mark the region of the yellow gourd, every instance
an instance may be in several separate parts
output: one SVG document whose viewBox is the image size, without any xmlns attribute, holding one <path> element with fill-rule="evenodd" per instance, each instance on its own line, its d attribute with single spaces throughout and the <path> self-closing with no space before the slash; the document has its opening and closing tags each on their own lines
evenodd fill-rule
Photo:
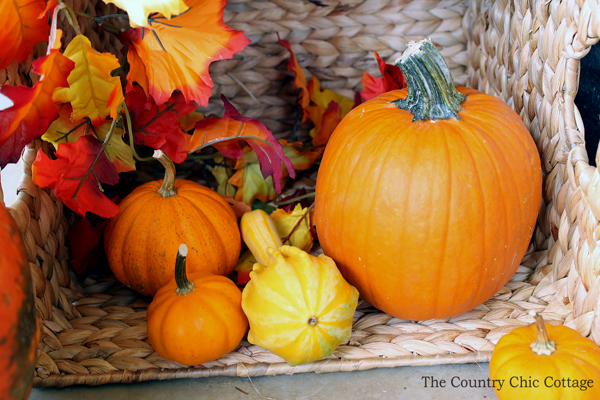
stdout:
<svg viewBox="0 0 600 400">
<path fill-rule="evenodd" d="M 248 341 L 266 349 L 283 358 L 291 366 L 315 361 L 326 358 L 342 343 L 348 340 L 351 334 L 353 318 L 359 295 L 358 290 L 345 281 L 332 259 L 324 255 L 315 257 L 294 246 L 282 246 L 278 248 L 273 237 L 277 237 L 271 218 L 263 211 L 256 210 L 244 215 L 241 222 L 243 238 L 250 249 L 257 249 L 255 256 L 258 261 L 265 254 L 269 257 L 267 263 L 256 262 L 250 275 L 251 279 L 242 292 L 242 307 L 249 321 Z"/>
</svg>

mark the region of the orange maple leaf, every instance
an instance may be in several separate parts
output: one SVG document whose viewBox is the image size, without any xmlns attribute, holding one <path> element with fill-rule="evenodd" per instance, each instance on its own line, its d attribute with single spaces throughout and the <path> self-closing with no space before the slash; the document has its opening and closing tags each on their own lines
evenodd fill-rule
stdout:
<svg viewBox="0 0 600 400">
<path fill-rule="evenodd" d="M 223 11 L 227 0 L 190 0 L 186 2 L 190 7 L 189 11 L 172 18 L 168 23 L 164 22 L 165 17 L 160 15 L 150 19 L 152 29 L 142 28 L 130 29 L 121 36 L 122 41 L 128 46 L 128 61 L 131 67 L 127 77 L 128 82 L 127 91 L 132 90 L 134 81 L 140 84 L 148 94 L 154 98 L 156 104 L 162 104 L 169 99 L 174 90 L 179 89 L 184 95 L 187 102 L 196 101 L 199 105 L 206 106 L 214 85 L 207 69 L 212 61 L 232 58 L 233 54 L 242 50 L 250 41 L 243 32 L 231 29 L 223 22 Z"/>
<path fill-rule="evenodd" d="M 45 18 L 38 19 L 38 15 L 43 14 L 46 8 L 46 4 L 44 0 L 2 0 L 0 3 L 0 35 L 0 69 L 7 67 L 15 59 L 19 62 L 24 62 L 31 53 L 35 44 L 47 40 L 50 28 Z"/>
<path fill-rule="evenodd" d="M 141 1 L 115 0 L 104 0 L 106 4 L 111 3 L 126 11 L 129 17 L 130 25 L 132 27 L 150 27 L 148 20 L 148 16 L 153 13 L 159 13 L 163 15 L 169 20 L 173 17 L 184 12 L 188 9 L 188 7 L 183 0 L 145 0 Z"/>
<path fill-rule="evenodd" d="M 8 163 L 17 161 L 23 148 L 34 139 L 42 136 L 52 121 L 58 117 L 58 111 L 52 97 L 53 92 L 57 88 L 68 86 L 67 77 L 73 68 L 73 62 L 59 53 L 61 33 L 59 29 L 55 45 L 47 56 L 37 59 L 33 64 L 33 71 L 41 75 L 41 79 L 31 88 L 20 86 L 14 87 L 7 85 L 0 87 L 0 93 L 12 100 L 13 106 L 0 111 L 0 167 L 4 167 Z"/>
<path fill-rule="evenodd" d="M 287 49 L 290 53 L 290 58 L 288 59 L 287 66 L 288 71 L 294 72 L 295 76 L 293 82 L 294 86 L 301 89 L 299 97 L 299 105 L 301 106 L 303 113 L 303 117 L 302 122 L 305 122 L 309 116 L 308 107 L 310 103 L 310 95 L 308 91 L 305 76 L 291 47 L 289 41 L 280 39 L 278 35 L 278 43 Z"/>
</svg>

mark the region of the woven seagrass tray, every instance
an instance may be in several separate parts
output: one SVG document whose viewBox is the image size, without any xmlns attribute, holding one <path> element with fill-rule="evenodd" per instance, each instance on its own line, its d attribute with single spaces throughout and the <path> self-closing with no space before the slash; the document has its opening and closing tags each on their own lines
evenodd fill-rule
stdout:
<svg viewBox="0 0 600 400">
<path fill-rule="evenodd" d="M 23 154 L 25 172 L 16 201 L 8 207 L 20 228 L 28 254 L 35 288 L 36 308 L 43 324 L 34 385 L 38 387 L 100 384 L 165 379 L 220 376 L 255 376 L 310 372 L 352 371 L 383 367 L 487 362 L 499 338 L 513 329 L 533 322 L 527 311 L 536 309 L 550 323 L 568 325 L 600 344 L 600 173 L 588 164 L 583 125 L 574 101 L 578 88 L 580 61 L 600 38 L 600 0 L 413 0 L 277 0 L 265 1 L 229 0 L 224 19 L 231 28 L 243 30 L 253 43 L 233 59 L 212 64 L 211 74 L 216 85 L 212 95 L 226 94 L 244 115 L 261 119 L 276 135 L 284 135 L 293 127 L 295 95 L 284 62 L 289 54 L 277 44 L 277 34 L 290 42 L 304 70 L 322 80 L 324 86 L 351 97 L 365 71 L 378 75 L 373 51 L 392 61 L 405 49 L 408 42 L 428 37 L 437 45 L 448 62 L 456 83 L 470 86 L 503 99 L 519 113 L 539 147 L 544 173 L 544 196 L 538 224 L 529 249 L 512 280 L 490 300 L 470 312 L 448 319 L 413 322 L 394 318 L 361 301 L 356 312 L 352 337 L 328 359 L 293 368 L 271 353 L 243 341 L 236 350 L 210 363 L 188 367 L 161 358 L 148 343 L 145 318 L 147 300 L 119 284 L 113 277 L 79 281 L 68 267 L 69 249 L 65 247 L 70 215 L 50 191 L 42 190 L 31 181 L 31 164 L 42 142 L 34 142 Z M 36 78 L 28 73 L 31 61 L 0 70 L 0 83 L 27 84 Z M 97 48 L 115 53 L 119 45 L 81 20 L 82 30 Z M 86 13 L 102 15 L 108 13 L 103 2 L 75 0 L 75 7 L 86 7 Z M 216 101 L 208 107 L 218 114 L 220 102 Z M 43 55 L 43 45 L 35 49 Z"/>
</svg>

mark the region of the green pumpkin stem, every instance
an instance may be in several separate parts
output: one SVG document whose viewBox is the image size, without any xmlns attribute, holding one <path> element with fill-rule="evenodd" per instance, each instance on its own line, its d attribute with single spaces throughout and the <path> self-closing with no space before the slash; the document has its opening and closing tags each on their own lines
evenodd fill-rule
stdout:
<svg viewBox="0 0 600 400">
<path fill-rule="evenodd" d="M 177 192 L 174 186 L 176 173 L 176 169 L 174 164 L 170 158 L 161 150 L 155 150 L 153 157 L 157 159 L 161 163 L 165 169 L 165 176 L 162 185 L 157 192 L 164 198 L 176 196 Z"/>
<path fill-rule="evenodd" d="M 556 350 L 556 343 L 549 339 L 547 331 L 543 317 L 539 314 L 533 311 L 529 313 L 535 317 L 536 322 L 537 340 L 531 343 L 530 347 L 535 354 L 540 355 L 549 355 L 553 354 Z"/>
<path fill-rule="evenodd" d="M 462 110 L 461 103 L 465 101 L 467 96 L 459 92 L 455 86 L 447 65 L 442 56 L 429 40 L 423 40 L 417 43 L 411 42 L 407 49 L 395 63 L 401 70 L 407 83 L 408 94 L 406 98 L 393 101 L 397 107 L 410 112 L 414 115 L 413 122 L 428 120 L 459 119 L 458 112 Z"/>
<path fill-rule="evenodd" d="M 186 267 L 186 260 L 188 252 L 188 248 L 185 244 L 181 244 L 179 248 L 178 253 L 176 258 L 175 273 L 175 278 L 177 286 L 176 293 L 178 295 L 184 296 L 189 294 L 194 291 L 195 287 L 194 282 L 187 280 Z"/>
</svg>

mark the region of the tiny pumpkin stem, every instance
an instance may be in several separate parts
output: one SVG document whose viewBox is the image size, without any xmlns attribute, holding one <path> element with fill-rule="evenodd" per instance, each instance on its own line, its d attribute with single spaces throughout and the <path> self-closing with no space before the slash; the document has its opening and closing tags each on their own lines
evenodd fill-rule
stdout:
<svg viewBox="0 0 600 400">
<path fill-rule="evenodd" d="M 176 173 L 176 169 L 174 164 L 170 158 L 161 150 L 155 150 L 153 157 L 157 159 L 161 163 L 165 169 L 165 176 L 162 185 L 157 192 L 164 198 L 176 196 L 177 192 L 174 186 Z"/>
<path fill-rule="evenodd" d="M 531 343 L 530 347 L 535 354 L 542 355 L 549 355 L 553 354 L 556 350 L 556 343 L 549 339 L 543 318 L 542 316 L 534 311 L 531 311 L 530 314 L 535 317 L 536 322 L 537 340 Z"/>
<path fill-rule="evenodd" d="M 188 252 L 188 248 L 185 244 L 181 244 L 179 248 L 178 253 L 176 258 L 175 273 L 175 278 L 177 286 L 176 293 L 178 295 L 184 296 L 189 294 L 194 291 L 195 287 L 194 282 L 187 280 L 186 267 L 186 260 Z"/>
<path fill-rule="evenodd" d="M 462 110 L 461 103 L 465 101 L 467 96 L 459 92 L 456 88 L 445 60 L 429 40 L 423 40 L 417 43 L 410 43 L 408 49 L 394 62 L 403 72 L 407 85 L 408 92 L 406 98 L 393 101 L 397 107 L 410 112 L 414 115 L 413 122 L 426 120 L 459 119 L 458 112 Z"/>
<path fill-rule="evenodd" d="M 313 316 L 309 318 L 308 321 L 307 320 L 309 326 L 313 327 L 317 325 L 318 324 L 318 320 L 317 317 Z"/>
</svg>

